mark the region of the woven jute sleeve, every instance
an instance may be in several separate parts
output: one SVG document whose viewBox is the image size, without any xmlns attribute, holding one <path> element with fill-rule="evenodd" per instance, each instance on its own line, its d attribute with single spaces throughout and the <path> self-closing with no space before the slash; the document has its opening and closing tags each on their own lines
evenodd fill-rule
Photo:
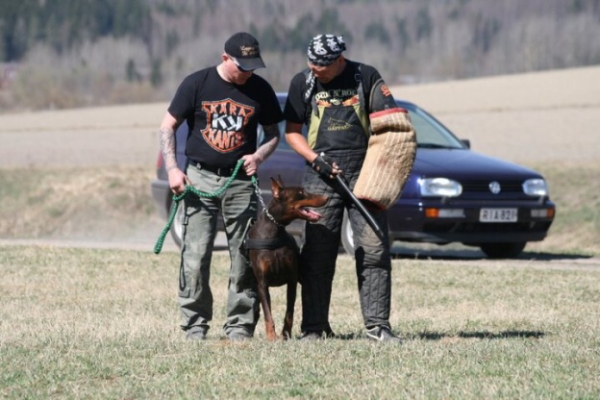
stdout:
<svg viewBox="0 0 600 400">
<path fill-rule="evenodd" d="M 401 195 L 404 186 L 409 176 L 413 166 L 416 152 L 416 136 L 407 111 L 402 108 L 394 108 L 370 114 L 370 120 L 373 133 L 369 139 L 367 154 L 354 189 L 354 193 L 359 199 L 368 201 L 372 206 L 384 210 L 390 208 Z"/>
</svg>

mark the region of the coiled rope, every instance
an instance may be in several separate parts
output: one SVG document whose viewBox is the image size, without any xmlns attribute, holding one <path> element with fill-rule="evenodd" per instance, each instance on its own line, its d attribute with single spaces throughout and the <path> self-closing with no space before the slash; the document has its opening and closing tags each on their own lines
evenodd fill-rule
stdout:
<svg viewBox="0 0 600 400">
<path fill-rule="evenodd" d="M 244 160 L 240 159 L 236 165 L 231 175 L 223 187 L 213 193 L 208 193 L 202 192 L 192 186 L 187 185 L 182 193 L 178 195 L 173 195 L 172 199 L 174 203 L 166 225 L 162 231 L 154 247 L 154 253 L 158 255 L 161 251 L 166 237 L 175 218 L 180 201 L 188 194 L 192 193 L 200 197 L 211 198 L 220 196 L 231 184 L 243 164 Z M 258 188 L 256 177 L 252 176 L 252 183 Z"/>
</svg>

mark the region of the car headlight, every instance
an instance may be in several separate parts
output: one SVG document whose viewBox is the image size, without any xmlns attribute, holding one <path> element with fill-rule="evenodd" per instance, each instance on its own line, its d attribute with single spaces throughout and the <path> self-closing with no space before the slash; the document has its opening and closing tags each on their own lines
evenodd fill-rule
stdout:
<svg viewBox="0 0 600 400">
<path fill-rule="evenodd" d="M 437 177 L 439 178 L 424 178 L 419 180 L 419 183 L 421 196 L 428 197 L 434 196 L 449 197 L 456 197 L 462 194 L 462 185 L 458 182 L 450 179 Z"/>
<path fill-rule="evenodd" d="M 548 187 L 545 180 L 536 178 L 537 179 L 529 179 L 524 182 L 522 186 L 525 194 L 532 196 L 548 196 L 549 192 Z"/>
</svg>

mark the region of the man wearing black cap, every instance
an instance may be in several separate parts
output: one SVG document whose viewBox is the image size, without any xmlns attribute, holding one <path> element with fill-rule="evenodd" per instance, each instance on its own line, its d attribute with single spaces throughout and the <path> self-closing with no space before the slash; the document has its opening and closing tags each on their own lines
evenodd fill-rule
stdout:
<svg viewBox="0 0 600 400">
<path fill-rule="evenodd" d="M 397 107 L 391 94 L 377 70 L 371 66 L 347 60 L 342 54 L 346 49 L 344 38 L 333 35 L 318 35 L 313 38 L 308 47 L 308 68 L 294 76 L 291 82 L 284 111 L 286 122 L 286 140 L 295 151 L 305 158 L 308 164 L 303 183 L 306 191 L 325 195 L 330 199 L 320 212 L 323 217 L 316 223 L 306 225 L 305 232 L 306 241 L 302 249 L 300 264 L 300 278 L 302 285 L 302 338 L 307 340 L 334 336 L 329 323 L 329 308 L 344 209 L 347 210 L 354 234 L 356 264 L 361 308 L 368 338 L 382 342 L 401 343 L 401 339 L 392 333 L 389 321 L 391 293 L 391 263 L 385 210 L 371 213 L 386 237 L 380 237 L 369 226 L 357 208 L 337 186 L 335 176 L 342 173 L 350 188 L 354 188 L 366 155 L 370 132 L 369 114 Z M 308 128 L 307 138 L 301 133 L 304 123 Z"/>
<path fill-rule="evenodd" d="M 216 197 L 201 197 L 191 194 L 184 200 L 185 214 L 179 285 L 179 303 L 183 318 L 181 326 L 189 339 L 205 339 L 213 311 L 213 298 L 209 284 L 211 259 L 218 215 L 222 216 L 228 240 L 231 262 L 227 306 L 227 319 L 223 331 L 231 341 L 252 338 L 257 321 L 259 309 L 255 277 L 239 250 L 248 222 L 256 216 L 257 199 L 250 177 L 256 174 L 258 167 L 275 149 L 279 140 L 278 124 L 282 119 L 282 113 L 273 89 L 267 81 L 254 74 L 254 70 L 266 67 L 260 55 L 259 43 L 252 35 L 240 31 L 226 41 L 219 65 L 200 70 L 186 77 L 180 85 L 161 124 L 160 131 L 161 147 L 170 187 L 174 194 L 181 194 L 187 185 L 192 185 L 202 192 L 211 194 L 219 191 L 230 178 L 238 161 L 243 159 L 243 166 L 226 190 Z M 186 152 L 189 162 L 185 172 L 178 168 L 175 155 L 175 131 L 184 119 L 188 122 L 189 132 L 186 144 Z M 257 146 L 257 124 L 262 124 L 265 134 L 264 140 Z"/>
</svg>

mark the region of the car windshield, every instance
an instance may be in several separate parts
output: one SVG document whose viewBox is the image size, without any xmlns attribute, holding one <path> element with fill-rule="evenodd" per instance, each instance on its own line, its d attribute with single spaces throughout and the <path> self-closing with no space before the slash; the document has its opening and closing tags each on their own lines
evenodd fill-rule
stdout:
<svg viewBox="0 0 600 400">
<path fill-rule="evenodd" d="M 400 101 L 396 101 L 399 106 L 408 110 L 414 128 L 417 136 L 417 143 L 419 148 L 442 149 L 464 149 L 465 147 L 463 143 L 443 125 L 431 115 L 422 109 L 411 103 Z M 278 147 L 282 149 L 291 149 L 284 138 L 285 130 L 285 121 L 282 121 L 279 126 L 282 137 L 279 143 Z M 264 133 L 259 125 L 259 139 L 258 143 L 261 143 Z M 304 134 L 307 126 L 303 126 L 303 132 Z"/>
<path fill-rule="evenodd" d="M 409 112 L 413 126 L 417 135 L 417 143 L 419 148 L 439 148 L 464 149 L 463 143 L 457 138 L 444 126 L 432 116 L 420 108 L 412 104 L 403 102 L 397 102 L 401 107 L 406 108 Z"/>
</svg>

